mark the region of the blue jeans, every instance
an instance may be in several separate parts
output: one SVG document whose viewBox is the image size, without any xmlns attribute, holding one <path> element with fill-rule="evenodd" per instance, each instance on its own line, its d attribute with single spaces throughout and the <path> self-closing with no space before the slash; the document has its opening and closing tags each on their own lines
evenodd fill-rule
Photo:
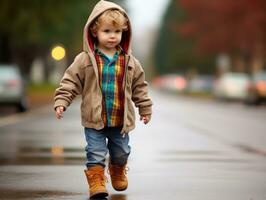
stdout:
<svg viewBox="0 0 266 200">
<path fill-rule="evenodd" d="M 128 134 L 123 135 L 119 132 L 121 132 L 121 128 L 113 127 L 107 127 L 101 130 L 97 130 L 90 128 L 85 128 L 85 134 L 87 145 L 85 149 L 86 153 L 87 160 L 86 164 L 87 168 L 97 165 L 101 165 L 101 166 L 105 167 L 105 158 L 109 150 L 110 160 L 111 164 L 118 165 L 123 165 L 127 163 L 128 155 L 129 157 L 131 147 L 129 145 L 129 138 Z"/>
</svg>

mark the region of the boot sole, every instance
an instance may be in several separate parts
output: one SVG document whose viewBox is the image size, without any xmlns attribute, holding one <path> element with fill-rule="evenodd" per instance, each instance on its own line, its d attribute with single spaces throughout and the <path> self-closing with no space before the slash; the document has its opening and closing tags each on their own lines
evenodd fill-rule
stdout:
<svg viewBox="0 0 266 200">
<path fill-rule="evenodd" d="M 106 192 L 100 192 L 95 194 L 94 194 L 90 196 L 90 199 L 95 199 L 104 198 L 108 196 L 108 193 Z"/>
<path fill-rule="evenodd" d="M 116 188 L 112 187 L 117 191 L 124 191 L 128 188 L 127 187 L 123 188 Z"/>
</svg>

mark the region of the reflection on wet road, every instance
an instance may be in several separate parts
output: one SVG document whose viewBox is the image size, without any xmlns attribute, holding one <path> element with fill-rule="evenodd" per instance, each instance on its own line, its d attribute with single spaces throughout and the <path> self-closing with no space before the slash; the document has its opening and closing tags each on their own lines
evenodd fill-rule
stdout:
<svg viewBox="0 0 266 200">
<path fill-rule="evenodd" d="M 18 149 L 15 156 L 15 160 L 14 157 L 0 158 L 0 165 L 41 165 L 80 165 L 84 164 L 85 160 L 84 155 L 84 149 L 72 148 L 65 148 L 61 146 L 55 146 L 50 148 L 26 147 L 22 147 Z"/>
<path fill-rule="evenodd" d="M 39 190 L 22 190 L 10 189 L 6 188 L 4 189 L 0 189 L 1 199 L 21 199 L 21 200 L 25 199 L 25 200 L 29 199 L 29 197 L 33 199 L 43 199 L 47 198 L 52 199 L 56 199 L 62 197 L 66 197 L 64 198 L 71 197 L 73 198 L 73 196 L 80 195 L 79 193 L 75 193 L 60 191 Z M 110 197 L 108 198 L 103 198 L 99 199 L 99 198 L 96 200 L 108 200 L 106 199 L 113 200 L 127 200 L 127 199 L 126 195 L 122 194 L 113 194 L 115 195 L 110 195 Z"/>
<path fill-rule="evenodd" d="M 162 94 L 154 91 L 152 95 L 155 103 L 152 123 L 146 126 L 138 122 L 136 129 L 130 134 L 130 142 L 132 150 L 128 165 L 129 189 L 124 192 L 117 192 L 111 187 L 109 174 L 105 173 L 109 180 L 108 187 L 109 195 L 108 200 L 144 200 L 151 199 L 155 200 L 168 199 L 196 200 L 200 199 L 209 200 L 217 199 L 248 200 L 266 200 L 266 186 L 265 182 L 266 176 L 266 128 L 265 124 L 266 108 L 253 109 L 237 104 L 226 104 L 207 101 L 199 101 Z M 49 200 L 54 199 L 59 200 L 63 199 L 88 200 L 86 180 L 83 172 L 85 160 L 85 144 L 83 129 L 80 125 L 79 103 L 75 102 L 71 108 L 67 111 L 64 119 L 59 121 L 55 119 L 52 108 L 48 107 L 26 114 L 0 119 L 0 199 L 11 200 L 19 199 L 26 200 Z"/>
<path fill-rule="evenodd" d="M 29 199 L 29 197 L 33 199 L 43 198 L 47 198 L 47 197 L 56 199 L 58 197 L 63 196 L 67 197 L 68 196 L 78 195 L 77 194 L 68 192 L 58 191 L 40 190 L 22 190 L 10 189 L 6 188 L 4 189 L 0 189 L 1 199 Z"/>
</svg>

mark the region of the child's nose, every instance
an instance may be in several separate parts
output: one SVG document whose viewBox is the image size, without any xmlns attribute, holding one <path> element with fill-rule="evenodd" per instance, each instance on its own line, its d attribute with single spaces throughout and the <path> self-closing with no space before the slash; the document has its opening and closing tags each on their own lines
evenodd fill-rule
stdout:
<svg viewBox="0 0 266 200">
<path fill-rule="evenodd" d="M 111 33 L 111 37 L 115 37 L 115 33 Z"/>
</svg>

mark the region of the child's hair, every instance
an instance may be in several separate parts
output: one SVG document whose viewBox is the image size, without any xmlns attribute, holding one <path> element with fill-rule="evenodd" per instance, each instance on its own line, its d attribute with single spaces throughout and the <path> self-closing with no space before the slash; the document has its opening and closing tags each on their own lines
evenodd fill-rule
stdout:
<svg viewBox="0 0 266 200">
<path fill-rule="evenodd" d="M 116 9 L 111 9 L 106 11 L 96 18 L 96 20 L 92 23 L 91 28 L 90 28 L 92 32 L 96 33 L 99 27 L 102 23 L 103 22 L 108 23 L 106 24 L 112 25 L 116 27 L 122 28 L 123 32 L 124 31 L 128 29 L 128 20 L 127 18 L 120 10 Z"/>
</svg>

